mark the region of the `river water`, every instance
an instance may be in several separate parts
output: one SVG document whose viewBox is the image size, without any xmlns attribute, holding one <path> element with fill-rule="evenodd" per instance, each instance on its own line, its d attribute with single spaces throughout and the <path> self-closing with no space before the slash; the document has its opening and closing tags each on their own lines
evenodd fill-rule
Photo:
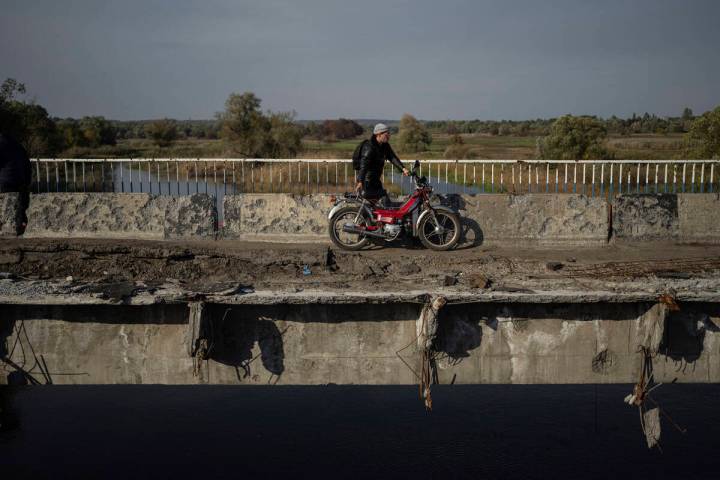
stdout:
<svg viewBox="0 0 720 480">
<path fill-rule="evenodd" d="M 5 408 L 15 425 L 0 433 L 0 479 L 35 478 L 319 478 L 629 478 L 717 479 L 720 475 L 720 458 L 716 447 L 720 421 L 717 405 L 720 394 L 719 385 L 662 385 L 652 395 L 687 433 L 681 434 L 663 419 L 662 451 L 648 450 L 640 429 L 637 409 L 621 402 L 630 385 L 587 386 L 434 386 L 433 391 L 434 410 L 426 413 L 413 386 L 368 387 L 354 386 L 294 387 L 282 386 L 67 386 L 17 387 L 6 391 Z"/>
</svg>

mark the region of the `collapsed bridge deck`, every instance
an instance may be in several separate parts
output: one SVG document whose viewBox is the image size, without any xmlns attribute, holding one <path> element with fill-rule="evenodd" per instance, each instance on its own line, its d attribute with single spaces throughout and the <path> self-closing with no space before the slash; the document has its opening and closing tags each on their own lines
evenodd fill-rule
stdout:
<svg viewBox="0 0 720 480">
<path fill-rule="evenodd" d="M 223 241 L 175 242 L 33 239 L 9 239 L 0 246 L 0 335 L 3 361 L 1 381 L 80 384 L 147 383 L 409 384 L 417 382 L 417 318 L 429 296 L 444 296 L 450 303 L 441 311 L 435 344 L 438 380 L 442 383 L 634 383 L 640 367 L 637 346 L 651 344 L 657 352 L 654 371 L 658 381 L 711 382 L 720 381 L 720 246 L 678 245 L 669 242 L 575 248 L 526 248 L 478 247 L 449 252 L 429 252 L 418 249 L 382 248 L 361 252 L 339 252 L 324 244 L 286 245 Z M 199 333 L 191 312 L 200 304 L 210 347 L 207 361 L 201 362 L 190 354 Z"/>
</svg>

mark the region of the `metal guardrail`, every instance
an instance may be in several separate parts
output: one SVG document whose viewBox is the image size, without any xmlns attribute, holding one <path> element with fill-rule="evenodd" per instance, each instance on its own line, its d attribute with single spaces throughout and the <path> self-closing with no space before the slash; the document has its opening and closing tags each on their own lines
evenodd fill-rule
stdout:
<svg viewBox="0 0 720 480">
<path fill-rule="evenodd" d="M 213 193 L 217 196 L 236 193 L 336 193 L 352 190 L 355 181 L 350 159 L 222 159 L 138 158 L 116 159 L 33 159 L 33 192 L 139 192 L 172 195 L 184 195 L 196 193 Z M 720 178 L 720 160 L 583 160 L 579 161 L 549 160 L 421 160 L 420 172 L 442 193 L 580 193 L 591 196 L 612 196 L 625 193 L 690 193 L 715 192 Z M 388 189 L 407 194 L 413 186 L 392 168 L 386 168 L 384 182 Z"/>
</svg>

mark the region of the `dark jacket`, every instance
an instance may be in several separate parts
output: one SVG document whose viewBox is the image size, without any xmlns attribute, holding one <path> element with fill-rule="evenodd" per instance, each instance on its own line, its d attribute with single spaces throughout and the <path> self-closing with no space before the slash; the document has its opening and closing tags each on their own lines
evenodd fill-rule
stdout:
<svg viewBox="0 0 720 480">
<path fill-rule="evenodd" d="M 358 172 L 357 180 L 367 185 L 381 183 L 385 160 L 390 161 L 400 172 L 404 168 L 401 162 L 392 149 L 389 143 L 379 144 L 373 134 L 370 140 L 365 142 L 361 150 L 360 159 L 360 168 Z"/>
<path fill-rule="evenodd" d="M 27 189 L 31 182 L 31 167 L 28 155 L 24 148 L 20 144 L 10 137 L 0 133 L 0 192 L 23 191 Z"/>
</svg>

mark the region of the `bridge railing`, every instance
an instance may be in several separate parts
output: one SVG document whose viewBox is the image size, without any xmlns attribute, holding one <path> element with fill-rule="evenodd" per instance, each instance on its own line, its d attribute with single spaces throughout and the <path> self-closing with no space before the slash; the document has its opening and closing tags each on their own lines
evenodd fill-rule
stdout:
<svg viewBox="0 0 720 480">
<path fill-rule="evenodd" d="M 337 193 L 352 190 L 355 176 L 350 159 L 163 158 L 84 159 L 32 159 L 33 173 L 32 191 L 37 193 L 48 192 L 138 192 L 169 195 L 184 195 L 209 192 L 219 198 L 225 194 L 244 193 Z M 554 160 L 421 160 L 420 171 L 440 193 L 579 193 L 591 196 L 613 196 L 625 193 L 692 193 L 717 192 L 720 180 L 720 160 L 586 160 L 576 161 Z M 384 172 L 385 187 L 396 193 L 408 193 L 412 188 L 411 182 L 388 165 Z M 408 166 L 414 160 L 404 160 Z"/>
</svg>

